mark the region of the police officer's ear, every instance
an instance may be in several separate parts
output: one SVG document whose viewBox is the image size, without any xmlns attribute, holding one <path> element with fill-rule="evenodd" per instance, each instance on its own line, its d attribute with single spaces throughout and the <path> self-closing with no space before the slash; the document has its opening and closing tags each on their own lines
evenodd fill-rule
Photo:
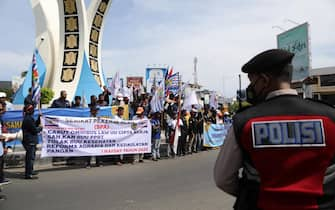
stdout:
<svg viewBox="0 0 335 210">
<path fill-rule="evenodd" d="M 259 76 L 261 77 L 261 80 L 263 84 L 263 86 L 267 88 L 267 87 L 271 86 L 272 80 L 272 79 L 271 75 L 265 73 L 261 73 Z"/>
</svg>

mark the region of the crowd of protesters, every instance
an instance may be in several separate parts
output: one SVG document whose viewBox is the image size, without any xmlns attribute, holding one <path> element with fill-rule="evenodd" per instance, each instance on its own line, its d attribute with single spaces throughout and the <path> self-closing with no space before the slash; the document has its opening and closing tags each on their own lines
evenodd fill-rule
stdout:
<svg viewBox="0 0 335 210">
<path fill-rule="evenodd" d="M 90 100 L 87 105 L 90 109 L 90 117 L 96 117 L 101 107 L 106 106 L 118 106 L 117 112 L 113 117 L 117 120 L 123 120 L 128 119 L 132 120 L 143 119 L 149 119 L 152 126 L 152 132 L 151 139 L 152 147 L 151 154 L 128 154 L 118 155 L 96 156 L 95 159 L 97 167 L 101 167 L 106 163 L 112 163 L 120 166 L 124 163 L 130 163 L 132 164 L 144 162 L 145 158 L 155 161 L 161 160 L 160 147 L 161 143 L 167 143 L 169 146 L 168 156 L 173 158 L 187 155 L 199 152 L 208 149 L 202 145 L 204 140 L 203 135 L 204 123 L 222 123 L 228 118 L 226 113 L 222 115 L 221 110 L 211 109 L 207 106 L 201 108 L 194 106 L 188 111 L 180 108 L 182 105 L 179 101 L 180 99 L 178 95 L 170 94 L 166 100 L 163 112 L 152 112 L 150 105 L 150 101 L 152 97 L 148 94 L 143 92 L 133 91 L 132 99 L 129 95 L 117 93 L 115 98 L 111 96 L 111 92 L 104 86 L 102 93 L 97 96 L 94 95 L 90 96 Z M 39 124 L 40 120 L 35 121 L 32 117 L 33 111 L 36 106 L 31 99 L 31 93 L 25 98 L 25 105 L 23 112 L 25 119 L 22 126 L 23 132 L 23 141 L 26 152 L 25 167 L 25 179 L 33 179 L 37 173 L 33 170 L 37 141 L 37 133 L 42 130 Z M 61 90 L 60 97 L 52 101 L 51 108 L 81 108 L 85 107 L 85 103 L 80 96 L 75 96 L 73 102 L 67 101 L 67 94 L 65 90 Z M 0 184 L 9 182 L 9 180 L 4 178 L 3 171 L 4 159 L 5 151 L 0 157 Z M 5 111 L 6 104 L 1 102 L 0 105 L 0 118 L 2 126 L 2 131 L 5 132 L 5 127 L 2 122 L 2 115 Z M 91 162 L 92 156 L 80 157 L 85 163 L 85 168 L 91 168 Z M 123 105 L 128 105 L 128 116 L 125 116 Z M 76 157 L 65 159 L 70 163 L 78 157 Z M 162 142 L 162 130 L 164 130 L 165 138 L 165 142 Z M 3 144 L 3 148 L 6 148 L 4 138 L 0 135 Z M 178 141 L 176 150 L 174 149 L 176 140 Z"/>
</svg>

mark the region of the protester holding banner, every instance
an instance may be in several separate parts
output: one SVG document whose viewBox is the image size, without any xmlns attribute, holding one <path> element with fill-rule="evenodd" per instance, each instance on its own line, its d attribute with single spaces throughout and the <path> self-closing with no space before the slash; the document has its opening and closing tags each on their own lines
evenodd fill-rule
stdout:
<svg viewBox="0 0 335 210">
<path fill-rule="evenodd" d="M 144 114 L 144 108 L 140 106 L 141 107 L 138 107 L 136 112 L 136 116 L 133 117 L 133 120 L 147 119 L 147 118 Z M 144 159 L 144 155 L 145 154 L 141 153 L 139 155 L 139 162 L 142 162 L 140 163 L 144 162 L 143 157 Z"/>
<path fill-rule="evenodd" d="M 33 117 L 34 111 L 34 106 L 30 104 L 29 104 L 23 108 L 25 113 L 24 118 L 22 123 L 23 139 L 22 143 L 26 151 L 25 164 L 25 179 L 33 179 L 38 177 L 33 177 L 33 175 L 37 175 L 36 174 L 33 169 L 34 161 L 35 159 L 36 147 L 38 143 L 38 133 L 42 131 L 42 127 L 38 126 L 40 125 L 40 115 L 36 121 Z"/>
<path fill-rule="evenodd" d="M 34 105 L 35 108 L 36 106 L 36 104 L 33 99 L 33 92 L 31 86 L 28 90 L 28 95 L 25 97 L 24 102 L 24 106 L 26 106 L 30 104 Z"/>
<path fill-rule="evenodd" d="M 124 108 L 121 106 L 120 105 L 117 109 L 117 113 L 114 117 L 115 120 L 122 121 L 123 119 L 124 112 Z M 120 166 L 122 165 L 121 160 L 122 162 L 122 155 L 112 155 L 107 157 L 110 157 L 112 160 L 114 164 L 115 162 L 115 164 Z"/>
<path fill-rule="evenodd" d="M 97 117 L 98 111 L 99 111 L 99 107 L 95 105 L 96 106 L 92 105 L 91 104 L 90 109 L 90 117 Z M 95 157 L 96 161 L 96 165 L 97 167 L 101 167 L 103 166 L 102 162 L 102 158 L 99 156 L 97 156 Z M 86 159 L 86 167 L 87 169 L 91 168 L 91 158 L 92 158 L 91 156 L 87 156 Z M 92 102 L 90 103 L 92 104 Z"/>
</svg>

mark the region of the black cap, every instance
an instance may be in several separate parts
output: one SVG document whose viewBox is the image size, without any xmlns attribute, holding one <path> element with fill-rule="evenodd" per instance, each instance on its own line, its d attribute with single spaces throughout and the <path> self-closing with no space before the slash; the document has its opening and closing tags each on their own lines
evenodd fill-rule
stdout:
<svg viewBox="0 0 335 210">
<path fill-rule="evenodd" d="M 257 55 L 250 60 L 245 64 L 242 67 L 242 72 L 247 73 L 263 73 L 270 72 L 281 71 L 282 69 L 285 65 L 290 64 L 295 54 L 288 51 L 280 49 L 272 49 L 263 52 Z"/>
</svg>

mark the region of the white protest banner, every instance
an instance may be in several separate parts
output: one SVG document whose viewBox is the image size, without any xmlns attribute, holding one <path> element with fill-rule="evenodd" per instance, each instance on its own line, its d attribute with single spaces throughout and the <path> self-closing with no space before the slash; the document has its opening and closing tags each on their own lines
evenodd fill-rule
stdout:
<svg viewBox="0 0 335 210">
<path fill-rule="evenodd" d="M 63 157 L 68 156 L 93 156 L 122 154 L 151 153 L 151 125 L 149 120 L 137 120 L 127 121 L 115 120 L 107 118 L 79 117 L 44 116 L 42 118 L 43 129 L 42 134 L 43 139 L 42 148 L 42 157 L 55 157 L 59 156 Z"/>
</svg>

